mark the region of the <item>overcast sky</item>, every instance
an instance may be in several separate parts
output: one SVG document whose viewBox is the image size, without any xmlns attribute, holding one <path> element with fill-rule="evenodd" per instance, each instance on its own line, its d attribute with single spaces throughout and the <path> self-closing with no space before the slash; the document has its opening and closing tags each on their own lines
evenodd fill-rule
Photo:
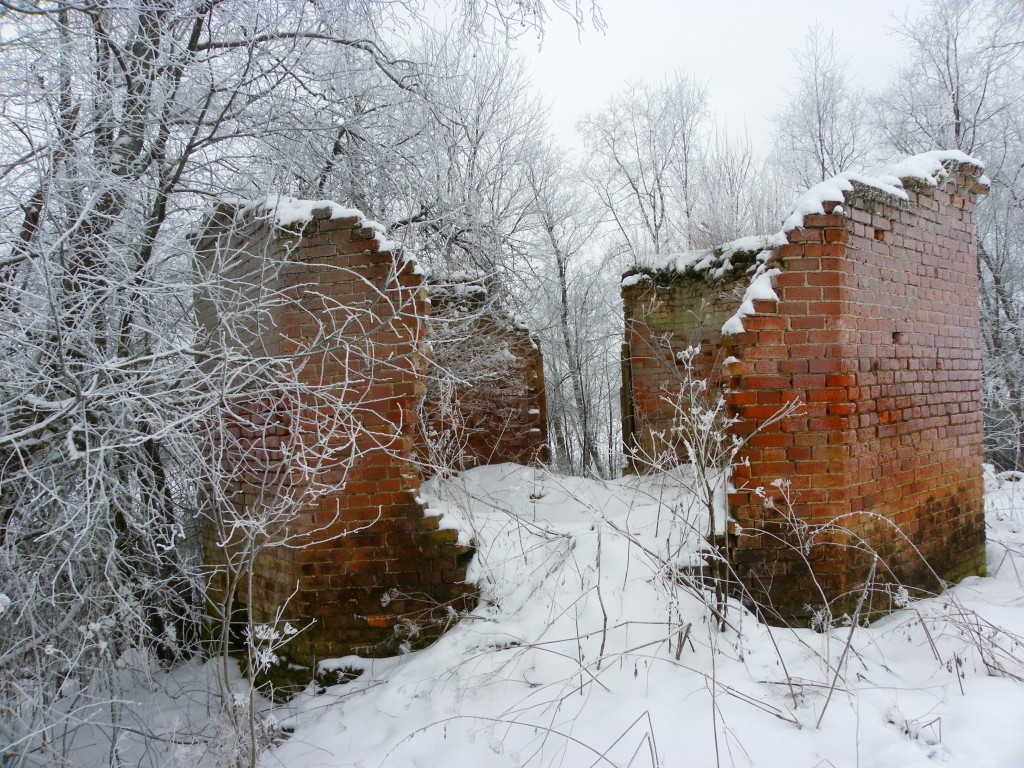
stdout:
<svg viewBox="0 0 1024 768">
<path fill-rule="evenodd" d="M 524 38 L 518 45 L 534 69 L 536 85 L 551 105 L 553 130 L 560 143 L 575 144 L 574 123 L 586 113 L 600 108 L 609 97 L 641 78 L 657 84 L 678 71 L 708 85 L 713 112 L 735 132 L 747 131 L 758 150 L 765 151 L 770 144 L 770 117 L 795 83 L 796 68 L 791 51 L 802 48 L 807 29 L 817 21 L 826 32 L 834 31 L 839 51 L 848 62 L 851 80 L 860 87 L 877 88 L 885 84 L 903 56 L 903 44 L 893 33 L 898 18 L 919 16 L 923 11 L 922 0 L 602 0 L 607 29 L 604 33 L 586 29 L 580 37 L 572 22 L 556 12 L 547 28 L 540 52 L 534 38 Z"/>
</svg>

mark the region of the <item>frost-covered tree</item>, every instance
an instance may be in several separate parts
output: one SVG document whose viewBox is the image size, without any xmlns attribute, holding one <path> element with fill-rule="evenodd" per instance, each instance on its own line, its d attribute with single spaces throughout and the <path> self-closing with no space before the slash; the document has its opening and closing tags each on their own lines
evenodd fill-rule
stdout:
<svg viewBox="0 0 1024 768">
<path fill-rule="evenodd" d="M 992 15 L 993 4 L 987 0 L 932 0 L 920 19 L 904 20 L 897 30 L 908 48 L 909 62 L 898 71 L 891 84 L 875 101 L 876 129 L 891 149 L 900 154 L 910 154 L 936 148 L 956 148 L 982 157 L 999 135 L 1000 125 L 1009 105 L 1019 98 L 1019 83 L 1015 82 L 1016 62 L 1019 50 L 1012 25 L 1002 24 Z M 999 157 L 991 157 L 986 162 L 998 164 Z"/>
<path fill-rule="evenodd" d="M 527 176 L 533 197 L 532 218 L 538 223 L 528 277 L 535 291 L 531 315 L 544 344 L 548 415 L 553 461 L 563 471 L 607 477 L 615 473 L 620 438 L 618 432 L 619 347 L 621 336 L 618 277 L 624 267 L 621 261 L 602 255 L 599 234 L 600 207 L 582 180 L 582 170 L 565 163 L 558 148 L 540 148 Z"/>
<path fill-rule="evenodd" d="M 284 184 L 304 196 L 331 193 L 373 213 L 405 247 L 438 276 L 469 271 L 488 279 L 513 268 L 521 257 L 526 228 L 533 225 L 524 214 L 531 200 L 525 174 L 538 136 L 546 130 L 546 113 L 532 89 L 521 59 L 507 49 L 468 37 L 456 28 L 442 32 L 425 31 L 401 53 L 401 88 L 391 81 L 399 72 L 384 73 L 379 67 L 354 67 L 331 86 L 321 112 L 323 127 L 319 132 L 304 131 L 303 163 L 290 168 Z"/>
<path fill-rule="evenodd" d="M 0 47 L 0 144 L 5 152 L 0 193 L 0 558 L 0 748 L 5 766 L 60 765 L 70 761 L 83 723 L 101 723 L 115 763 L 120 729 L 132 710 L 121 705 L 115 683 L 122 665 L 155 652 L 168 661 L 192 647 L 199 610 L 194 528 L 200 515 L 217 513 L 201 489 L 221 480 L 224 466 L 212 460 L 227 403 L 237 396 L 278 398 L 297 382 L 290 361 L 244 361 L 199 345 L 192 304 L 195 282 L 187 235 L 208 205 L 226 197 L 256 198 L 270 192 L 329 193 L 334 145 L 367 140 L 395 151 L 400 125 L 388 136 L 370 121 L 388 102 L 421 99 L 416 71 L 389 51 L 374 30 L 420 8 L 417 3 L 224 0 L 131 0 L 117 3 L 3 2 L 3 43 Z M 469 31 L 491 23 L 541 25 L 545 3 L 465 0 L 453 4 Z M 366 173 L 369 161 L 349 152 L 351 176 Z M 556 2 L 551 6 L 582 14 L 579 4 Z"/>
<path fill-rule="evenodd" d="M 748 137 L 730 137 L 725 128 L 715 133 L 702 154 L 699 170 L 699 194 L 695 195 L 692 244 L 696 248 L 713 248 L 734 239 L 756 233 L 765 233 L 777 229 L 782 206 L 789 202 L 782 193 L 782 175 L 775 166 L 756 157 Z"/>
<path fill-rule="evenodd" d="M 785 106 L 775 117 L 774 148 L 777 163 L 795 185 L 805 189 L 840 172 L 856 169 L 868 160 L 871 147 L 869 126 L 862 104 L 863 98 L 852 86 L 847 75 L 847 66 L 837 53 L 834 36 L 815 24 L 807 31 L 803 49 L 793 53 L 798 72 L 796 87 L 786 93 Z"/>
<path fill-rule="evenodd" d="M 425 61 L 424 98 L 429 108 L 422 121 L 426 129 L 418 147 L 415 170 L 404 195 L 395 198 L 401 212 L 392 219 L 406 235 L 407 242 L 435 271 L 448 272 L 470 269 L 490 275 L 515 269 L 521 256 L 530 196 L 526 176 L 537 137 L 546 131 L 546 112 L 533 90 L 521 59 L 504 48 L 456 40 L 447 35 L 425 39 L 413 52 Z"/>
<path fill-rule="evenodd" d="M 578 126 L 591 160 L 588 173 L 592 187 L 614 227 L 623 252 L 636 264 L 667 251 L 690 248 L 693 212 L 699 157 L 706 140 L 708 109 L 706 89 L 685 76 L 679 75 L 660 87 L 638 82 L 609 101 L 604 109 L 583 119 Z"/>
</svg>

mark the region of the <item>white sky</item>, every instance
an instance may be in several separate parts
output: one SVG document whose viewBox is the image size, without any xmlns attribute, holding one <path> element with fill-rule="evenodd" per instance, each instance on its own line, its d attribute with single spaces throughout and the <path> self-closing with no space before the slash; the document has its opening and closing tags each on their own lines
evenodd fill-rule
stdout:
<svg viewBox="0 0 1024 768">
<path fill-rule="evenodd" d="M 536 86 L 551 105 L 551 123 L 557 140 L 566 146 L 576 145 L 574 125 L 585 113 L 600 109 L 609 97 L 640 78 L 656 84 L 678 71 L 708 85 L 712 111 L 733 133 L 747 131 L 756 149 L 763 152 L 770 146 L 770 117 L 795 82 L 796 68 L 791 51 L 802 48 L 808 27 L 818 21 L 825 32 L 834 31 L 839 54 L 849 62 L 850 81 L 857 86 L 874 90 L 885 84 L 903 56 L 903 44 L 893 33 L 897 16 L 915 18 L 923 12 L 923 0 L 600 0 L 608 28 L 603 34 L 587 28 L 580 37 L 573 23 L 562 14 L 554 13 L 538 53 L 536 39 L 527 37 L 517 43 L 534 70 Z"/>
</svg>

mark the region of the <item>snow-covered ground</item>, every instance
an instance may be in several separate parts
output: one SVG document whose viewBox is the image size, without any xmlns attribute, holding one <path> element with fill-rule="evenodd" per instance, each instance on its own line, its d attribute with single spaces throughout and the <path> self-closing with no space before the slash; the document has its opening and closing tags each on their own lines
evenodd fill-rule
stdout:
<svg viewBox="0 0 1024 768">
<path fill-rule="evenodd" d="M 272 714 L 292 735 L 264 754 L 260 766 L 400 768 L 443 766 L 742 766 L 828 768 L 948 765 L 969 768 L 1024 767 L 1024 483 L 988 477 L 988 578 L 971 578 L 939 597 L 914 603 L 865 629 L 838 620 L 827 633 L 766 627 L 736 604 L 730 605 L 724 632 L 711 620 L 707 595 L 678 577 L 679 567 L 694 563 L 703 517 L 679 482 L 664 476 L 605 482 L 555 476 L 515 465 L 499 465 L 428 483 L 423 492 L 433 511 L 474 539 L 479 548 L 472 570 L 485 598 L 474 612 L 428 649 L 381 661 L 349 657 L 326 663 L 329 669 L 363 672 L 351 682 L 317 690 L 313 687 Z M 151 734 L 194 728 L 215 710 L 201 692 L 215 665 L 194 663 L 152 681 L 152 697 L 135 708 Z M 216 765 L 232 752 L 230 731 L 210 720 L 198 745 L 187 738 L 150 748 L 150 765 Z M 126 738 L 122 752 L 135 765 L 135 752 Z"/>
<path fill-rule="evenodd" d="M 474 538 L 480 549 L 473 570 L 485 598 L 478 609 L 429 649 L 386 660 L 341 659 L 334 666 L 364 670 L 356 681 L 303 695 L 277 714 L 295 729 L 292 737 L 264 757 L 265 766 L 602 766 L 921 766 L 1024 767 L 1024 484 L 991 480 L 988 497 L 989 577 L 969 579 L 938 598 L 916 602 L 865 629 L 838 625 L 829 632 L 768 628 L 734 604 L 729 610 L 729 629 L 719 632 L 700 593 L 672 578 L 665 562 L 686 562 L 698 540 L 691 527 L 701 521 L 680 485 L 667 478 L 631 478 L 609 483 L 553 476 L 512 464 L 475 470 L 426 486 L 431 507 Z"/>
</svg>

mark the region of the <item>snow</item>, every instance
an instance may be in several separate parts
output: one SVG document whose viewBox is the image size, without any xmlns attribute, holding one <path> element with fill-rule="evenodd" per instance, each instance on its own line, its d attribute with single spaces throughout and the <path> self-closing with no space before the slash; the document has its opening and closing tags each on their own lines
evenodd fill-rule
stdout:
<svg viewBox="0 0 1024 768">
<path fill-rule="evenodd" d="M 845 193 L 853 191 L 855 183 L 870 187 L 901 200 L 907 200 L 904 181 L 912 180 L 936 187 L 948 174 L 944 163 L 958 163 L 983 168 L 984 163 L 958 150 L 937 150 L 914 155 L 879 171 L 866 174 L 846 172 L 813 186 L 796 200 L 783 225 L 783 233 L 802 227 L 805 216 L 825 213 L 824 204 L 828 202 L 843 204 L 845 200 Z M 832 213 L 843 213 L 841 208 Z"/>
<path fill-rule="evenodd" d="M 633 285 L 650 278 L 648 272 L 661 272 L 681 274 L 689 272 L 704 274 L 713 279 L 719 279 L 734 269 L 733 258 L 738 254 L 769 254 L 773 249 L 786 243 L 784 232 L 770 235 L 747 236 L 726 243 L 714 249 L 689 251 L 658 256 L 650 258 L 647 263 L 639 268 L 643 271 L 623 277 L 622 286 Z"/>
<path fill-rule="evenodd" d="M 651 279 L 649 274 L 637 272 L 628 275 L 623 278 L 621 282 L 621 287 L 624 288 L 630 287 Z"/>
<path fill-rule="evenodd" d="M 386 228 L 378 222 L 367 219 L 360 210 L 344 206 L 331 200 L 308 200 L 280 195 L 267 195 L 266 197 L 254 200 L 224 200 L 234 204 L 242 215 L 253 213 L 259 216 L 267 216 L 271 218 L 275 228 L 294 229 L 317 219 L 355 218 L 357 226 L 369 228 L 375 232 L 375 245 L 378 251 L 399 251 L 402 243 L 388 238 Z M 403 264 L 413 264 L 412 274 L 424 274 L 414 255 L 403 255 Z"/>
<path fill-rule="evenodd" d="M 285 228 L 292 227 L 310 222 L 316 218 L 336 219 L 341 218 L 355 218 L 363 223 L 364 215 L 357 209 L 344 207 L 330 200 L 307 200 L 281 195 L 269 195 L 264 198 L 245 202 L 240 213 L 245 214 L 253 211 L 258 214 L 268 214 L 273 217 L 274 227 Z M 328 212 L 326 216 L 315 214 L 324 210 Z"/>
<path fill-rule="evenodd" d="M 489 291 L 483 283 L 484 277 L 474 277 L 464 272 L 457 272 L 445 280 L 434 282 L 430 285 L 430 292 L 435 294 L 462 298 L 466 297 L 473 298 L 485 297 Z"/>
<path fill-rule="evenodd" d="M 740 334 L 745 330 L 741 319 L 755 314 L 753 301 L 762 300 L 780 301 L 772 286 L 771 279 L 775 276 L 782 273 L 778 268 L 770 268 L 758 271 L 746 290 L 739 308 L 736 313 L 725 322 L 722 327 L 722 333 L 726 335 Z"/>
<path fill-rule="evenodd" d="M 259 765 L 295 768 L 480 766 L 499 768 L 566 766 L 738 766 L 760 768 L 924 768 L 938 763 L 953 768 L 1001 768 L 1024 765 L 1024 475 L 985 470 L 989 576 L 970 578 L 937 597 L 915 601 L 869 627 L 850 628 L 841 617 L 824 631 L 768 627 L 736 603 L 730 603 L 724 631 L 712 620 L 710 594 L 685 574 L 704 563 L 706 515 L 686 488 L 695 479 L 687 466 L 665 474 L 599 482 L 505 463 L 430 481 L 420 491 L 432 511 L 478 546 L 469 572 L 483 593 L 481 604 L 431 647 L 385 660 L 350 656 L 321 662 L 320 669 L 347 683 L 309 688 L 287 704 L 275 705 L 257 697 L 258 718 L 269 732 L 286 727 Z M 237 736 L 210 694 L 222 685 L 236 702 L 245 702 L 247 687 L 233 662 L 195 660 L 139 677 L 144 660 L 126 660 L 125 728 L 119 737 L 118 756 L 122 765 L 206 768 L 227 764 Z M 83 726 L 75 735 L 77 765 L 107 764 L 110 741 Z"/>
<path fill-rule="evenodd" d="M 954 163 L 974 166 L 980 169 L 984 169 L 984 163 L 959 150 L 935 150 L 922 153 L 906 158 L 888 169 L 889 174 L 899 180 L 914 179 L 925 182 L 932 186 L 937 186 L 948 174 L 943 164 Z"/>
<path fill-rule="evenodd" d="M 685 489 L 687 473 L 604 482 L 557 476 L 515 465 L 499 465 L 428 483 L 423 494 L 476 541 L 479 549 L 470 570 L 484 594 L 481 605 L 431 648 L 390 659 L 343 658 L 323 664 L 325 669 L 364 670 L 359 678 L 318 695 L 311 689 L 277 711 L 277 717 L 295 728 L 295 734 L 265 757 L 263 764 L 304 768 L 336 766 L 647 766 L 858 766 L 873 768 L 943 764 L 957 768 L 1024 765 L 1024 646 L 1024 484 L 993 481 L 988 497 L 990 577 L 970 579 L 941 596 L 916 602 L 867 628 L 832 627 L 821 633 L 797 629 L 770 629 L 734 603 L 729 610 L 730 628 L 717 630 L 699 588 L 685 588 L 665 570 L 700 564 L 701 544 L 693 529 L 705 519 Z"/>
<path fill-rule="evenodd" d="M 388 238 L 386 227 L 378 222 L 371 220 L 362 220 L 361 226 L 370 228 L 377 232 L 377 246 L 380 251 L 396 251 L 401 248 L 401 244 L 397 241 Z M 413 274 L 423 274 L 422 269 L 413 255 L 403 255 L 403 263 L 411 263 L 414 265 Z"/>
</svg>

